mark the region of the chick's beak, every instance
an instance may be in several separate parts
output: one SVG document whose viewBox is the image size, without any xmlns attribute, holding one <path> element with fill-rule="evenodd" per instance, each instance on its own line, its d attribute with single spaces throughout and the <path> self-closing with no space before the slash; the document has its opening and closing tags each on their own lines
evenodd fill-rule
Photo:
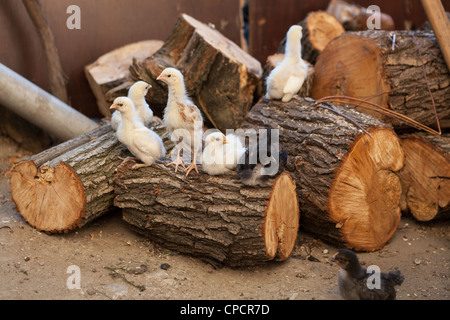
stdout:
<svg viewBox="0 0 450 320">
<path fill-rule="evenodd" d="M 328 259 L 329 261 L 333 262 L 337 262 L 335 258 L 336 256 L 336 254 L 334 255 Z"/>
<path fill-rule="evenodd" d="M 116 104 L 112 104 L 110 107 L 110 109 L 115 109 L 113 110 L 117 109 L 117 105 Z"/>
<path fill-rule="evenodd" d="M 159 75 L 156 79 L 157 80 L 163 81 L 164 77 L 163 75 Z"/>
<path fill-rule="evenodd" d="M 226 137 L 224 137 L 223 140 L 223 144 L 227 144 L 228 143 L 226 139 Z"/>
</svg>

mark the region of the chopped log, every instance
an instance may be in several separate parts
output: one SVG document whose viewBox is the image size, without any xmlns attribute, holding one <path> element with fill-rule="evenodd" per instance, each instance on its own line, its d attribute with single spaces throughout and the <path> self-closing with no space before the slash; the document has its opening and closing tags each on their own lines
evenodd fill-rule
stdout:
<svg viewBox="0 0 450 320">
<path fill-rule="evenodd" d="M 405 154 L 405 165 L 398 173 L 402 187 L 402 194 L 400 205 L 403 212 L 409 212 L 419 221 L 428 221 L 450 217 L 450 134 L 445 134 L 441 136 L 437 136 L 423 133 L 415 133 L 401 136 L 401 145 Z"/>
<path fill-rule="evenodd" d="M 276 54 L 269 56 L 266 63 L 264 67 L 263 76 L 264 82 L 262 86 L 261 96 L 265 94 L 267 89 L 265 80 L 273 69 L 284 59 L 284 53 L 276 53 Z M 301 97 L 308 97 L 311 95 L 311 91 L 314 75 L 314 66 L 309 63 L 308 61 L 304 60 L 304 61 L 308 66 L 308 71 L 307 76 L 302 86 L 297 95 Z"/>
<path fill-rule="evenodd" d="M 435 126 L 436 122 L 432 100 L 427 87 L 428 82 L 436 107 L 439 118 L 443 123 L 450 117 L 450 75 L 435 37 L 432 33 L 404 31 L 396 31 L 395 46 L 393 50 L 389 31 L 365 31 L 363 32 L 348 32 L 332 40 L 321 54 L 315 66 L 315 73 L 311 95 L 315 100 L 327 96 L 341 95 L 364 99 L 390 109 L 417 121 L 426 126 Z M 381 115 L 377 112 L 360 109 L 362 111 L 376 116 L 393 125 L 395 129 L 410 128 L 407 124 L 396 119 Z M 424 69 L 427 77 L 425 81 Z"/>
<path fill-rule="evenodd" d="M 176 67 L 184 74 L 187 91 L 193 100 L 213 126 L 222 131 L 239 128 L 246 114 L 253 104 L 255 91 L 260 82 L 262 75 L 262 68 L 259 62 L 248 54 L 218 31 L 183 13 L 179 18 L 170 35 L 160 50 L 140 63 L 134 62 L 131 67 L 132 76 L 134 80 L 142 80 L 151 84 L 152 88 L 147 97 L 154 110 L 156 115 L 161 115 L 167 103 L 167 86 L 156 79 L 163 69 L 167 67 Z"/>
<path fill-rule="evenodd" d="M 323 11 L 313 11 L 308 14 L 305 19 L 298 23 L 302 28 L 303 35 L 301 40 L 302 48 L 302 58 L 311 64 L 314 65 L 320 53 L 332 39 L 340 35 L 345 31 L 340 22 L 333 16 Z M 284 53 L 286 38 L 280 44 L 278 51 L 278 53 Z"/>
<path fill-rule="evenodd" d="M 365 8 L 357 4 L 353 3 L 349 3 L 345 1 L 341 0 L 331 0 L 327 8 L 326 12 L 332 15 L 344 26 L 345 30 L 350 31 L 360 31 L 367 30 L 367 20 L 371 17 L 372 13 L 371 11 L 367 12 L 367 8 Z M 395 30 L 395 24 L 391 16 L 385 13 L 381 12 L 380 15 L 380 30 Z"/>
<path fill-rule="evenodd" d="M 109 124 L 100 127 L 76 138 L 51 148 L 18 163 L 11 168 L 10 186 L 11 194 L 17 210 L 30 225 L 40 231 L 51 233 L 67 232 L 85 225 L 112 209 L 114 196 L 113 183 L 113 176 L 117 166 L 121 163 L 123 158 L 131 155 L 128 151 L 117 139 Z M 170 150 L 171 144 L 167 131 L 162 125 L 154 123 L 150 126 L 163 137 L 166 147 Z"/>
<path fill-rule="evenodd" d="M 0 104 L 12 111 L 26 120 L 42 129 L 53 136 L 63 141 L 72 139 L 97 127 L 95 122 L 31 82 L 0 63 Z"/>
<path fill-rule="evenodd" d="M 126 45 L 116 49 L 101 56 L 94 62 L 85 67 L 85 73 L 90 86 L 96 98 L 98 107 L 101 114 L 108 118 L 112 117 L 109 107 L 115 98 L 121 95 L 126 97 L 128 88 L 134 83 L 130 78 L 130 73 L 129 68 L 135 58 L 139 62 L 156 52 L 162 45 L 164 41 L 156 40 L 145 40 Z"/>
<path fill-rule="evenodd" d="M 149 167 L 131 171 L 134 161 L 124 161 L 118 168 L 115 180 L 115 205 L 123 210 L 123 219 L 131 225 L 135 231 L 172 250 L 191 255 L 214 265 L 226 265 L 234 267 L 260 264 L 273 260 L 283 261 L 289 258 L 296 242 L 299 222 L 299 208 L 295 188 L 295 184 L 288 173 L 281 173 L 268 187 L 249 187 L 242 184 L 238 175 L 233 171 L 224 175 L 210 176 L 200 169 L 198 174 L 187 177 L 181 172 L 176 173 L 162 160 Z"/>
<path fill-rule="evenodd" d="M 328 242 L 360 251 L 372 251 L 380 249 L 391 239 L 397 229 L 401 214 L 399 206 L 401 187 L 396 173 L 403 165 L 403 153 L 398 138 L 393 129 L 374 117 L 362 113 L 352 108 L 332 105 L 315 106 L 315 101 L 309 98 L 294 97 L 289 103 L 262 99 L 251 109 L 242 127 L 258 129 L 268 127 L 279 129 L 280 147 L 288 153 L 287 169 L 297 183 L 297 190 L 301 211 L 300 229 L 309 232 Z M 365 133 L 351 122 L 356 122 L 372 136 Z"/>
</svg>

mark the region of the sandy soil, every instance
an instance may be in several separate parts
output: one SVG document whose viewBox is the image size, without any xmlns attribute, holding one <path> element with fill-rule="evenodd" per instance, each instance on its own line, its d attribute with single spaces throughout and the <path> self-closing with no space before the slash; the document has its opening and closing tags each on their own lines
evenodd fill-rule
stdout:
<svg viewBox="0 0 450 320">
<path fill-rule="evenodd" d="M 225 267 L 217 269 L 194 258 L 164 249 L 133 232 L 122 219 L 119 211 L 108 214 L 79 230 L 68 234 L 49 235 L 36 231 L 25 222 L 11 201 L 8 174 L 13 162 L 30 155 L 7 139 L 0 137 L 0 299 L 80 299 L 84 300 L 129 299 L 217 299 L 224 300 L 233 299 L 306 300 L 315 299 L 319 300 L 340 299 L 337 291 L 338 267 L 326 260 L 338 249 L 300 231 L 297 245 L 291 258 L 284 262 L 274 262 L 258 267 L 235 269 Z M 391 241 L 381 251 L 359 254 L 360 259 L 366 266 L 376 264 L 384 271 L 399 268 L 405 276 L 405 282 L 397 289 L 398 300 L 448 300 L 450 287 L 449 278 L 449 222 L 419 223 L 411 218 L 403 217 L 398 230 Z M 74 278 L 79 269 L 80 289 L 73 288 Z M 306 259 L 309 249 L 316 262 Z"/>
</svg>

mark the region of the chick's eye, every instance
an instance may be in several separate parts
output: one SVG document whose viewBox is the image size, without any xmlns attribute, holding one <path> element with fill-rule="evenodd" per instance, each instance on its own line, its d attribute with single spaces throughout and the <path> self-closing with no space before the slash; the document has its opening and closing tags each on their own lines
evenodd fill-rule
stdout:
<svg viewBox="0 0 450 320">
<path fill-rule="evenodd" d="M 170 79 L 171 75 L 171 74 L 169 74 L 168 76 Z"/>
<path fill-rule="evenodd" d="M 122 107 L 124 105 L 121 103 L 119 103 L 119 106 Z"/>
</svg>

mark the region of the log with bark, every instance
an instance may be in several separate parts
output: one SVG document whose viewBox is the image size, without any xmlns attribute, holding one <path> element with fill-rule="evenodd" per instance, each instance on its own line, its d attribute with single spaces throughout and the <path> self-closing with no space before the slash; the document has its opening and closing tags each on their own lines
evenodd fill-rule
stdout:
<svg viewBox="0 0 450 320">
<path fill-rule="evenodd" d="M 156 40 L 146 40 L 126 45 L 116 49 L 101 56 L 94 62 L 85 67 L 85 74 L 92 91 L 96 98 L 99 110 L 104 117 L 111 118 L 111 111 L 109 108 L 115 98 L 121 95 L 125 97 L 130 86 L 134 83 L 130 77 L 129 68 L 135 58 L 139 62 L 156 52 L 162 45 L 164 41 Z"/>
<path fill-rule="evenodd" d="M 393 33 L 385 31 L 365 31 L 363 32 L 348 32 L 332 40 L 322 52 L 315 66 L 315 72 L 311 95 L 315 99 L 330 96 L 341 95 L 364 99 L 376 104 L 381 105 L 415 120 L 427 126 L 431 126 L 435 128 L 436 122 L 432 100 L 428 87 L 432 94 L 439 118 L 444 124 L 450 115 L 450 75 L 435 37 L 433 33 L 404 31 L 397 31 Z M 377 116 L 390 123 L 397 129 L 410 128 L 406 123 L 365 109 L 360 110 Z M 391 39 L 396 35 L 394 48 Z"/>
<path fill-rule="evenodd" d="M 357 4 L 353 3 L 349 3 L 345 1 L 341 0 L 331 0 L 327 8 L 326 12 L 334 16 L 343 26 L 345 30 L 352 31 L 358 31 L 367 30 L 367 20 L 370 19 L 374 12 Z M 384 30 L 395 30 L 395 25 L 394 21 L 391 16 L 385 13 L 381 12 L 380 13 L 379 21 L 380 23 L 379 29 Z"/>
<path fill-rule="evenodd" d="M 402 211 L 411 213 L 418 221 L 428 221 L 450 217 L 450 134 L 444 134 L 440 136 L 423 133 L 415 133 L 401 136 L 401 144 L 405 154 L 405 165 L 398 173 L 402 186 L 402 195 L 400 203 Z"/>
<path fill-rule="evenodd" d="M 308 14 L 305 19 L 298 23 L 302 28 L 303 35 L 301 40 L 302 48 L 302 58 L 310 63 L 314 65 L 320 53 L 332 39 L 346 31 L 338 20 L 333 16 L 323 11 L 313 11 Z M 284 53 L 286 38 L 280 44 L 278 51 L 278 53 Z"/>
<path fill-rule="evenodd" d="M 134 62 L 130 68 L 133 79 L 146 81 L 153 86 L 147 97 L 149 102 L 155 110 L 155 114 L 160 116 L 167 103 L 167 86 L 156 79 L 163 69 L 167 67 L 176 67 L 184 74 L 187 91 L 193 100 L 203 113 L 212 126 L 222 131 L 239 128 L 246 114 L 254 102 L 255 91 L 260 84 L 262 73 L 262 68 L 259 62 L 244 51 L 237 45 L 228 39 L 215 29 L 196 20 L 183 13 L 179 18 L 170 35 L 160 50 L 140 63 Z"/>
<path fill-rule="evenodd" d="M 11 170 L 10 187 L 12 197 L 17 209 L 26 221 L 37 230 L 49 233 L 67 232 L 82 226 L 99 217 L 112 209 L 114 196 L 113 183 L 113 176 L 116 169 L 123 159 L 131 155 L 128 151 L 117 139 L 109 124 L 108 124 L 35 155 L 14 165 Z M 149 126 L 161 135 L 168 150 L 172 147 L 166 128 L 158 123 L 153 123 Z"/>
<path fill-rule="evenodd" d="M 403 152 L 398 139 L 392 128 L 376 118 L 348 107 L 330 105 L 315 106 L 315 101 L 309 98 L 294 97 L 289 103 L 264 99 L 254 106 L 243 124 L 243 128 L 276 128 L 280 130 L 280 145 L 288 154 L 287 170 L 291 173 L 296 182 L 301 212 L 300 228 L 317 236 L 326 241 L 360 251 L 371 251 L 381 249 L 392 237 L 397 229 L 401 215 L 399 204 L 401 189 L 399 179 L 395 173 L 403 166 Z M 370 135 L 362 131 L 358 126 L 364 128 Z"/>
<path fill-rule="evenodd" d="M 181 172 L 175 173 L 172 167 L 167 167 L 163 160 L 149 167 L 132 171 L 133 161 L 125 161 L 119 166 L 115 179 L 115 190 L 116 196 L 114 204 L 122 209 L 124 219 L 137 232 L 172 250 L 188 254 L 215 265 L 226 265 L 234 267 L 260 264 L 273 260 L 285 260 L 289 258 L 296 242 L 299 222 L 299 207 L 294 182 L 287 172 L 282 173 L 266 187 L 249 187 L 242 184 L 239 177 L 234 171 L 218 176 L 211 176 L 202 171 L 200 164 L 198 173 L 187 177 Z"/>
</svg>

